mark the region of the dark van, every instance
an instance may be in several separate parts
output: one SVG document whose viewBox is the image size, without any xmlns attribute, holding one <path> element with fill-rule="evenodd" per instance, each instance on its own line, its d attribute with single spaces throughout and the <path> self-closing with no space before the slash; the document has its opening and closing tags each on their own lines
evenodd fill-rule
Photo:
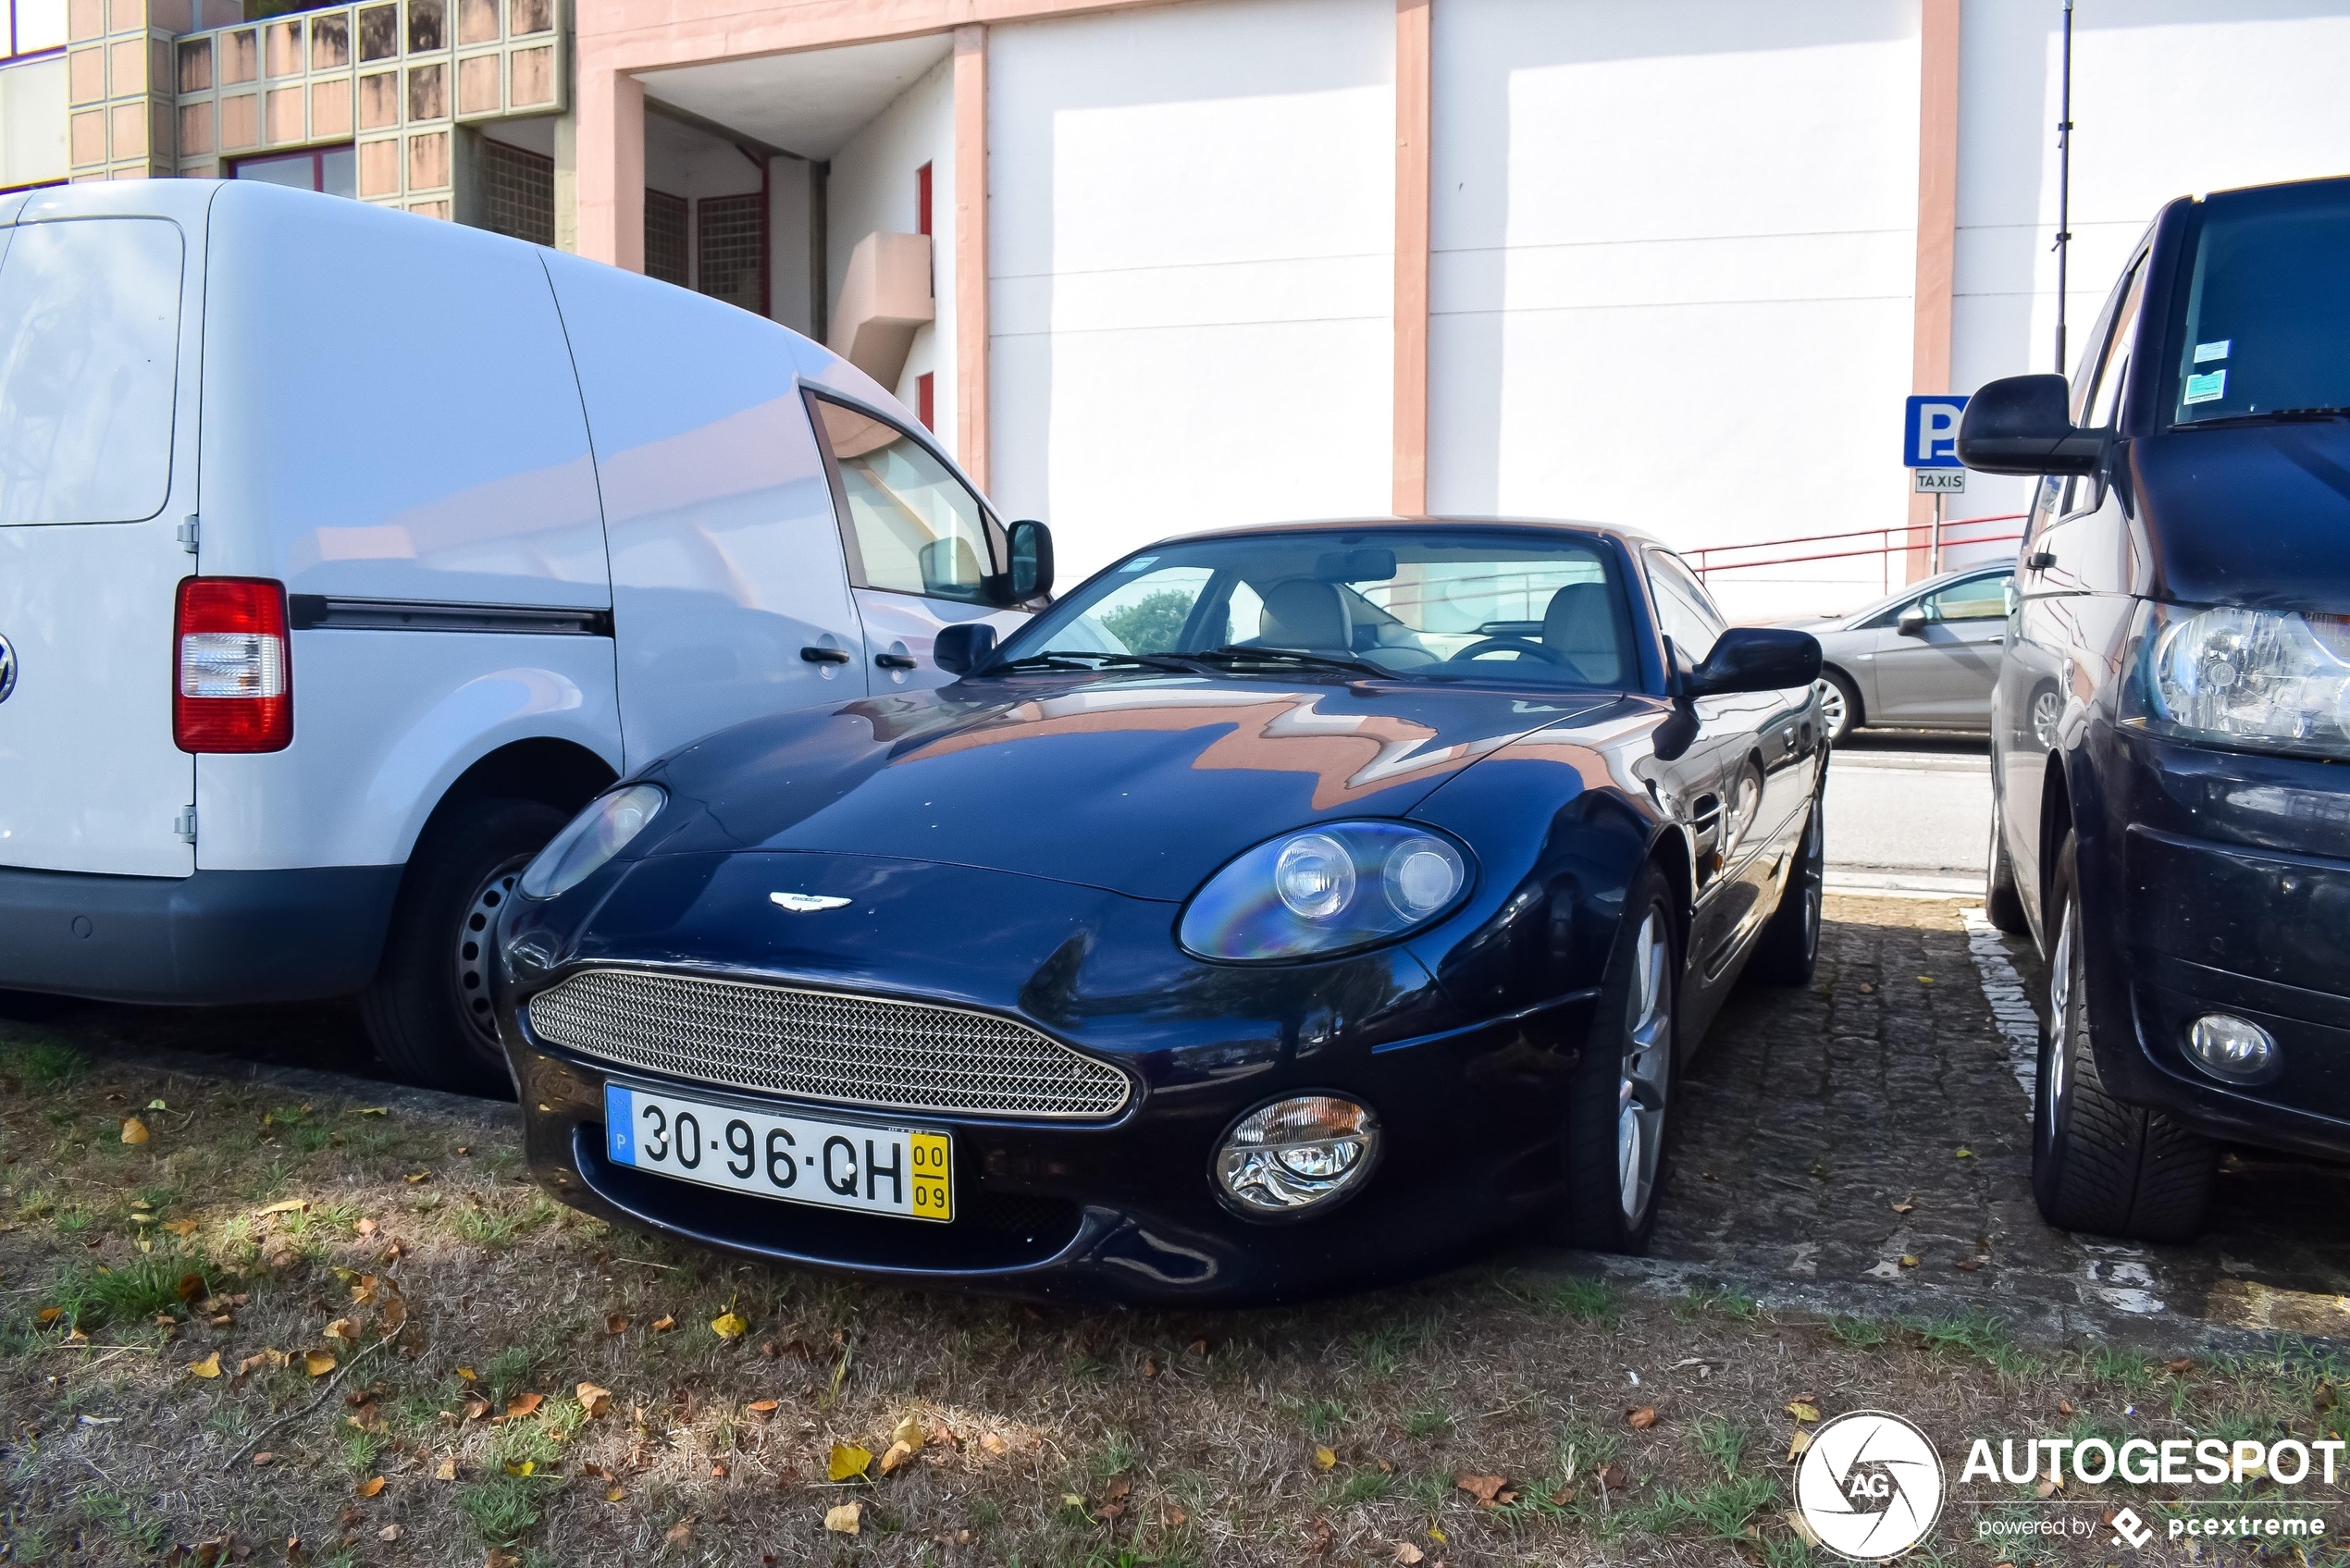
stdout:
<svg viewBox="0 0 2350 1568">
<path fill-rule="evenodd" d="M 1993 381 L 1970 401 L 1957 446 L 1962 462 L 1984 472 L 2043 475 L 2022 545 L 1991 725 L 1995 809 L 1989 857 L 1990 919 L 2037 939 L 2051 978 L 2035 1092 L 2035 1190 L 2045 1217 L 2068 1228 L 2154 1241 L 2187 1238 L 2203 1224 L 2221 1141 L 2332 1156 L 2350 1155 L 2350 179 L 2230 191 L 2169 204 L 2135 249 L 2090 337 L 2073 385 L 2052 374 Z"/>
</svg>

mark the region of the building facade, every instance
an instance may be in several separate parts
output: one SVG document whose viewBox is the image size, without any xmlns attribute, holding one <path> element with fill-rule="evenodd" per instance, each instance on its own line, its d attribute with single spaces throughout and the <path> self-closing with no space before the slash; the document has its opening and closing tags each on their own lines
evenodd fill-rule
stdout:
<svg viewBox="0 0 2350 1568">
<path fill-rule="evenodd" d="M 900 393 L 1011 515 L 1050 520 L 1070 571 L 1165 535 L 1223 524 L 1388 511 L 1595 517 L 1647 528 L 1686 549 L 1883 528 L 1922 517 L 1896 447 L 1902 398 L 2054 365 L 2059 302 L 2076 349 L 2128 247 L 2162 201 L 2203 189 L 2350 171 L 2350 125 L 2332 79 L 2350 54 L 2350 0 L 2080 0 L 2074 14 L 2069 291 L 2057 294 L 2061 0 L 377 0 L 248 22 L 204 0 L 15 0 L 0 86 L 0 175 L 7 183 L 179 174 L 275 179 L 521 235 L 713 293 L 833 343 Z M 1714 589 L 1744 616 L 1837 609 L 1923 568 L 1919 554 L 1803 562 L 1716 574 Z M 1953 517 L 2019 511 L 2021 483 L 1976 475 Z"/>
</svg>

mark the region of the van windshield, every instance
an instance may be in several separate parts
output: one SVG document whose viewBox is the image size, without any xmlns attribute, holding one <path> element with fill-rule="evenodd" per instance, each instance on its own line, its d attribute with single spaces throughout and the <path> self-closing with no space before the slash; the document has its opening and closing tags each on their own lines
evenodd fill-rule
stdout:
<svg viewBox="0 0 2350 1568">
<path fill-rule="evenodd" d="M 1620 688 L 1636 679 L 1624 596 L 1614 555 L 1596 539 L 1548 528 L 1373 527 L 1255 534 L 1174 543 L 1134 555 L 1083 585 L 1008 639 L 992 671 L 1137 668 L 1173 673 L 1453 681 Z"/>
<path fill-rule="evenodd" d="M 2350 416 L 2350 179 L 2220 193 L 2207 198 L 2185 289 L 2171 322 L 2176 367 L 2171 420 L 2178 426 Z"/>
<path fill-rule="evenodd" d="M 168 220 L 129 217 L 35 223 L 0 231 L 0 525 L 73 522 L 130 522 L 155 516 L 166 503 L 169 484 L 182 258 L 181 232 Z"/>
</svg>

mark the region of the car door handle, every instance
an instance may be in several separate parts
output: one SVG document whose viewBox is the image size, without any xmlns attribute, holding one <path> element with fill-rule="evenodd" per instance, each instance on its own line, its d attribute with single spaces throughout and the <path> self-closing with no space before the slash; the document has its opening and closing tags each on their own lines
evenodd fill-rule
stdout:
<svg viewBox="0 0 2350 1568">
<path fill-rule="evenodd" d="M 810 646 L 800 648 L 800 657 L 804 661 L 816 664 L 838 664 L 845 665 L 851 662 L 851 656 L 846 649 Z"/>
<path fill-rule="evenodd" d="M 875 656 L 873 662 L 879 668 L 895 671 L 911 671 L 918 668 L 917 661 L 909 655 L 891 653 L 884 653 Z"/>
</svg>

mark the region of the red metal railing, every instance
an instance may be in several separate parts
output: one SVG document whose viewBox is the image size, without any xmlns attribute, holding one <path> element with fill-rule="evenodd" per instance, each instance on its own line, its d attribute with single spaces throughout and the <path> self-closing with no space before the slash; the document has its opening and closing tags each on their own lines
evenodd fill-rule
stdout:
<svg viewBox="0 0 2350 1568">
<path fill-rule="evenodd" d="M 1681 552 L 1702 578 L 1714 572 L 1869 556 L 1880 557 L 1886 588 L 1890 586 L 1890 557 L 1923 548 L 1938 567 L 1942 550 L 1952 546 L 2011 542 L 2021 538 L 2021 531 L 1954 537 L 1952 531 L 1978 525 L 2021 522 L 2028 513 L 2011 513 L 1901 525 L 1766 541 L 1693 548 Z M 1784 552 L 1791 547 L 1840 544 L 1860 539 L 1874 539 L 1876 543 L 1800 553 L 1771 553 L 1750 559 L 1719 560 L 1722 555 L 1750 551 Z"/>
</svg>

